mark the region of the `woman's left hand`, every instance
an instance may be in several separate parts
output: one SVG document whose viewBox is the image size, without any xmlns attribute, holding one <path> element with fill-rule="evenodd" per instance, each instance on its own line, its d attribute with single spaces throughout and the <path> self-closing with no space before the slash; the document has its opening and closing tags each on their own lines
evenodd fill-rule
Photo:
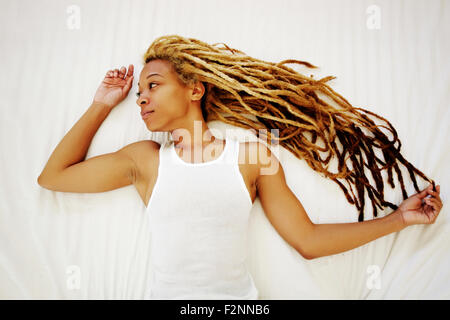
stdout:
<svg viewBox="0 0 450 320">
<path fill-rule="evenodd" d="M 427 188 L 420 192 L 415 194 L 402 202 L 398 208 L 398 211 L 402 216 L 405 226 L 408 226 L 416 224 L 433 224 L 437 218 L 437 217 L 443 206 L 442 200 L 439 195 L 440 191 L 440 185 L 436 185 L 436 192 L 433 191 L 431 183 Z M 432 197 L 428 197 L 429 194 Z"/>
</svg>

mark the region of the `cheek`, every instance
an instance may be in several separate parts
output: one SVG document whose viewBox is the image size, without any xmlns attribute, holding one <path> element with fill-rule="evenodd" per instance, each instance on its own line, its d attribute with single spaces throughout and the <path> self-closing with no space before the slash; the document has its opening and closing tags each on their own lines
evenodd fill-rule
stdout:
<svg viewBox="0 0 450 320">
<path fill-rule="evenodd" d="M 171 101 L 173 102 L 165 106 L 163 114 L 168 117 L 171 118 L 181 118 L 185 116 L 187 112 L 187 109 L 181 104 L 177 101 Z"/>
<path fill-rule="evenodd" d="M 176 117 L 176 118 L 184 116 L 187 112 L 189 102 L 185 91 L 171 85 L 170 84 L 160 85 L 159 90 L 155 91 L 153 96 L 149 98 L 151 100 L 150 104 L 153 109 L 154 107 L 161 117 L 162 116 L 171 118 Z"/>
<path fill-rule="evenodd" d="M 183 115 L 187 112 L 189 104 L 185 96 L 181 94 L 178 92 L 174 92 L 173 94 L 168 96 L 164 101 L 165 110 L 169 113 L 173 115 Z"/>
</svg>

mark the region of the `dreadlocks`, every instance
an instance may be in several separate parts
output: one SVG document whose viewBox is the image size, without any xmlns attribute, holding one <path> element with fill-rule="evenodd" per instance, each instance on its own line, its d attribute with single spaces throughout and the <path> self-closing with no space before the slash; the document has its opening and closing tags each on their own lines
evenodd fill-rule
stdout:
<svg viewBox="0 0 450 320">
<path fill-rule="evenodd" d="M 243 128 L 270 131 L 278 128 L 278 137 L 268 133 L 268 139 L 277 141 L 298 158 L 305 160 L 312 169 L 337 183 L 344 193 L 349 203 L 356 206 L 359 212 L 358 221 L 364 221 L 365 190 L 372 202 L 373 216 L 377 217 L 377 207 L 382 210 L 386 206 L 396 210 L 398 206 L 384 199 L 384 184 L 381 171 L 387 170 L 389 185 L 395 189 L 393 170 L 395 171 L 402 190 L 403 200 L 408 198 L 399 164 L 405 165 L 416 191 L 420 191 L 417 184 L 415 174 L 431 183 L 435 190 L 435 183 L 405 159 L 400 153 L 401 143 L 391 123 L 381 116 L 362 108 L 353 107 L 348 101 L 328 86 L 326 82 L 336 77 L 328 76 L 316 81 L 284 65 L 296 63 L 311 68 L 317 68 L 309 62 L 290 59 L 275 63 L 258 60 L 222 43 L 210 45 L 201 41 L 176 35 L 158 37 L 150 46 L 143 57 L 144 64 L 157 59 L 170 61 L 180 80 L 185 84 L 201 81 L 205 86 L 206 91 L 202 99 L 202 111 L 205 121 L 218 120 Z M 329 172 L 328 165 L 331 159 L 338 159 L 338 173 Z M 371 185 L 364 171 L 365 167 L 369 169 L 375 182 L 375 187 Z M 381 127 L 389 130 L 393 136 L 392 141 L 382 132 Z M 386 125 L 377 125 L 369 116 L 383 121 Z M 384 160 L 377 156 L 375 148 L 382 151 Z M 336 141 L 340 142 L 342 151 L 337 147 Z M 322 158 L 321 153 L 325 153 L 326 158 Z"/>
</svg>

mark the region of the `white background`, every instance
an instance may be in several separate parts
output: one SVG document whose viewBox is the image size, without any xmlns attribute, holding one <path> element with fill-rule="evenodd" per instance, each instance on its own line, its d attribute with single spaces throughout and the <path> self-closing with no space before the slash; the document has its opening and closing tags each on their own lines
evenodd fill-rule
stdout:
<svg viewBox="0 0 450 320">
<path fill-rule="evenodd" d="M 308 261 L 286 244 L 267 220 L 257 199 L 254 205 L 249 226 L 249 265 L 262 299 L 413 299 L 450 298 L 450 249 L 447 200 L 449 187 L 450 59 L 450 3 L 446 1 L 361 1 L 357 0 L 321 1 L 254 0 L 250 1 L 137 1 L 12 1 L 0 0 L 1 117 L 0 218 L 0 299 L 142 299 L 148 290 L 150 236 L 145 208 L 133 185 L 105 193 L 85 194 L 53 192 L 40 187 L 36 180 L 54 148 L 87 109 L 106 70 L 135 64 L 135 82 L 128 98 L 112 111 L 93 139 L 87 157 L 115 151 L 134 141 L 160 137 L 150 134 L 140 117 L 135 95 L 142 56 L 155 37 L 177 34 L 211 43 L 223 42 L 256 58 L 276 62 L 289 58 L 307 61 L 321 68 L 313 69 L 293 66 L 300 72 L 319 78 L 330 75 L 338 77 L 328 83 L 354 106 L 371 110 L 389 120 L 399 133 L 404 157 L 440 185 L 444 206 L 435 225 L 413 226 L 344 253 Z M 347 202 L 343 193 L 334 182 L 326 180 L 284 149 L 279 155 L 288 183 L 315 223 L 357 222 L 357 210 Z M 403 199 L 399 188 L 386 193 L 387 199 L 399 204 Z M 416 193 L 406 172 L 404 177 L 409 195 Z M 230 128 L 215 122 L 210 127 Z M 366 200 L 366 212 L 371 212 L 371 207 Z M 419 178 L 419 188 L 427 184 Z"/>
</svg>

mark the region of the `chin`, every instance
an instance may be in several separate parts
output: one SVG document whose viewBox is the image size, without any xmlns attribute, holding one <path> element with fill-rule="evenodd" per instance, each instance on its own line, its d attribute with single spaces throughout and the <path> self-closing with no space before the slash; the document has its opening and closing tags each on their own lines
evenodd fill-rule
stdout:
<svg viewBox="0 0 450 320">
<path fill-rule="evenodd" d="M 159 131 L 159 127 L 158 129 L 157 127 L 150 124 L 147 124 L 147 126 L 148 130 L 153 132 L 155 131 Z"/>
<path fill-rule="evenodd" d="M 157 126 L 153 123 L 149 122 L 150 123 L 146 123 L 146 126 L 149 131 L 154 132 L 164 132 L 168 131 L 166 129 L 161 127 L 162 126 Z"/>
</svg>

